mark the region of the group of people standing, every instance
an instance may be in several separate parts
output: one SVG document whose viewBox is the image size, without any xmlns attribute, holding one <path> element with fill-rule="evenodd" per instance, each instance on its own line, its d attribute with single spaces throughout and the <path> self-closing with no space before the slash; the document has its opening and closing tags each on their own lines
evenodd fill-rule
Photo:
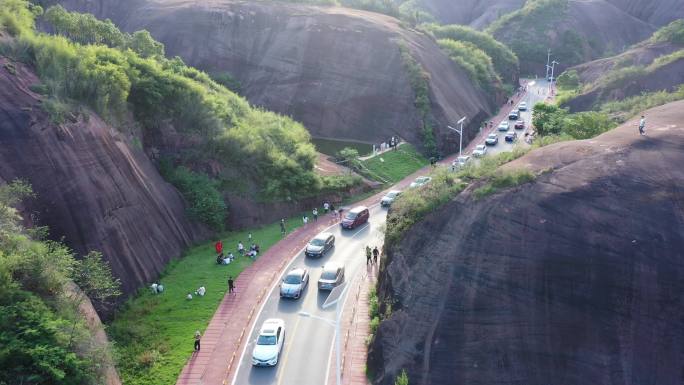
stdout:
<svg viewBox="0 0 684 385">
<path fill-rule="evenodd" d="M 322 206 L 323 210 L 322 216 L 332 215 L 332 221 L 335 222 L 340 219 L 342 209 L 337 210 L 331 202 L 325 201 Z M 317 222 L 321 214 L 318 207 L 314 207 L 311 212 L 311 220 L 315 223 Z M 310 222 L 309 216 L 305 213 L 302 217 L 302 221 L 305 226 Z M 281 227 L 281 233 L 285 234 L 285 219 L 281 219 L 280 225 Z"/>
<path fill-rule="evenodd" d="M 378 260 L 380 253 L 380 251 L 377 246 L 371 249 L 371 248 L 368 244 L 365 249 L 366 255 L 366 261 L 367 265 L 378 264 Z"/>
</svg>

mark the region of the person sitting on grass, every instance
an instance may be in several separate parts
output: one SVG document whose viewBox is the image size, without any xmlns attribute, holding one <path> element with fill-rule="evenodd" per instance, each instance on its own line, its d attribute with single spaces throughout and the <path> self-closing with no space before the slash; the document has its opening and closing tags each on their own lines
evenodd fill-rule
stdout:
<svg viewBox="0 0 684 385">
<path fill-rule="evenodd" d="M 224 264 L 224 258 L 225 260 L 223 253 L 217 255 L 217 259 L 216 260 L 217 264 Z"/>
<path fill-rule="evenodd" d="M 238 243 L 238 244 L 237 248 L 240 255 L 244 255 L 245 250 L 244 246 L 240 240 Z"/>
<path fill-rule="evenodd" d="M 193 298 L 192 294 L 190 293 L 188 293 L 186 297 L 187 300 L 192 300 Z"/>
<path fill-rule="evenodd" d="M 196 292 L 195 293 L 195 294 L 200 296 L 204 296 L 206 292 L 206 288 L 204 286 L 200 286 Z"/>
</svg>

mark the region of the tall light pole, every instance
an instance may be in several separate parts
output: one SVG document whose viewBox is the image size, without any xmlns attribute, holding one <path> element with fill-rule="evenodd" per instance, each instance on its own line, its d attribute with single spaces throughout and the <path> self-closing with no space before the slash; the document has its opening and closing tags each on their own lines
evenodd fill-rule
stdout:
<svg viewBox="0 0 684 385">
<path fill-rule="evenodd" d="M 341 385 L 341 324 L 342 306 L 340 306 L 340 301 L 344 296 L 349 285 L 343 282 L 343 284 L 334 288 L 329 295 L 322 307 L 324 309 L 336 304 L 336 316 L 334 321 L 328 318 L 317 316 L 301 310 L 298 314 L 301 316 L 316 319 L 324 322 L 333 327 L 335 331 L 336 361 L 336 384 Z"/>
<path fill-rule="evenodd" d="M 555 60 L 551 62 L 550 70 L 551 68 L 551 79 L 549 83 L 549 87 L 550 93 L 553 89 L 554 75 L 554 69 L 556 64 L 561 64 Z"/>
<path fill-rule="evenodd" d="M 549 48 L 547 52 L 547 56 L 546 73 L 546 77 L 545 77 L 548 81 L 549 75 L 550 63 L 550 59 L 551 49 Z"/>
<path fill-rule="evenodd" d="M 460 119 L 457 123 L 459 125 L 459 129 L 454 128 L 450 126 L 446 126 L 450 129 L 458 133 L 460 138 L 459 143 L 459 156 L 461 156 L 462 148 L 462 140 L 463 128 L 463 124 L 466 118 L 465 116 Z"/>
</svg>

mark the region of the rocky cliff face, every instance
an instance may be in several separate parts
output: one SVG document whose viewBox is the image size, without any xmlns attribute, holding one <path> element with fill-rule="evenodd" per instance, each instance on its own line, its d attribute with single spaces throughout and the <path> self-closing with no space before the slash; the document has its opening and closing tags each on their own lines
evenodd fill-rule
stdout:
<svg viewBox="0 0 684 385">
<path fill-rule="evenodd" d="M 648 137 L 638 136 L 634 121 L 592 140 L 561 143 L 536 150 L 508 166 L 548 171 L 532 182 L 476 201 L 468 190 L 412 228 L 399 244 L 385 246 L 389 253 L 378 284 L 381 301 L 393 303 L 393 314 L 381 323 L 371 348 L 369 367 L 376 372 L 376 384 L 392 385 L 395 374 L 406 368 L 412 385 L 461 384 L 681 384 L 684 371 L 684 329 L 680 326 L 684 313 L 684 168 L 684 101 L 647 111 Z"/>
<path fill-rule="evenodd" d="M 606 0 L 626 12 L 639 19 L 656 26 L 661 26 L 677 19 L 684 18 L 684 0 L 659 0 L 655 1 L 651 0 Z"/>
<path fill-rule="evenodd" d="M 275 2 L 252 2 L 225 0 L 212 2 L 171 0 L 162 2 L 129 0 L 113 10 L 100 1 L 67 0 L 59 2 L 71 10 L 95 12 L 97 17 L 109 17 L 124 30 L 148 29 L 154 37 L 164 43 L 168 54 L 181 56 L 187 63 L 214 74 L 228 73 L 239 81 L 244 94 L 252 103 L 291 116 L 304 123 L 314 137 L 349 139 L 378 143 L 395 134 L 415 144 L 421 144 L 420 115 L 414 104 L 415 96 L 399 51 L 399 43 L 403 42 L 430 76 L 431 108 L 436 121 L 435 128 L 437 138 L 444 150 L 457 148 L 457 141 L 445 126 L 467 115 L 471 133 L 475 133 L 480 122 L 492 111 L 495 101 L 474 85 L 460 68 L 449 60 L 428 36 L 401 27 L 396 19 L 374 13 L 335 7 L 317 7 Z"/>
<path fill-rule="evenodd" d="M 122 280 L 124 292 L 130 293 L 145 283 L 157 277 L 169 260 L 176 257 L 202 233 L 202 229 L 185 218 L 183 201 L 177 191 L 162 179 L 154 166 L 141 151 L 128 145 L 119 133 L 93 113 L 74 114 L 66 124 L 54 125 L 41 106 L 41 97 L 30 90 L 30 85 L 40 83 L 36 76 L 22 64 L 0 58 L 0 159 L 0 180 L 9 181 L 19 178 L 29 181 L 38 197 L 27 204 L 26 209 L 32 216 L 35 225 L 47 225 L 50 229 L 50 236 L 55 239 L 64 239 L 79 255 L 94 250 L 101 251 L 112 267 L 114 274 Z"/>
</svg>

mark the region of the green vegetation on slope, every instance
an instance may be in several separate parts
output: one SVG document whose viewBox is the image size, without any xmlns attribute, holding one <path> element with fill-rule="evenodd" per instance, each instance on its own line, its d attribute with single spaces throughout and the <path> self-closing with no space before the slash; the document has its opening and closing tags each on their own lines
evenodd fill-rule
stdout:
<svg viewBox="0 0 684 385">
<path fill-rule="evenodd" d="M 458 25 L 448 25 L 426 24 L 421 27 L 431 33 L 438 39 L 448 39 L 472 43 L 479 49 L 485 52 L 490 58 L 496 72 L 504 82 L 511 83 L 517 78 L 519 67 L 518 57 L 506 46 L 487 33 L 478 31 L 466 26 Z"/>
<path fill-rule="evenodd" d="M 22 199 L 32 195 L 30 187 L 21 181 L 0 187 L 0 294 L 0 380 L 1 384 L 54 384 L 75 385 L 104 383 L 103 368 L 110 360 L 107 347 L 99 347 L 91 342 L 93 337 L 78 309 L 87 296 L 99 300 L 101 306 L 105 306 L 109 299 L 119 294 L 119 282 L 113 279 L 108 265 L 103 262 L 99 254 L 93 252 L 79 261 L 67 248 L 59 243 L 40 240 L 47 233 L 47 229 L 26 229 L 21 226 L 21 217 L 13 207 Z M 81 287 L 81 292 L 72 290 L 73 281 Z"/>
<path fill-rule="evenodd" d="M 316 155 L 308 133 L 302 125 L 286 117 L 252 107 L 245 100 L 214 81 L 206 74 L 184 64 L 180 58 L 167 59 L 162 56 L 163 46 L 153 41 L 145 31 L 129 35 L 121 33 L 112 23 L 54 8 L 48 9 L 46 21 L 53 23 L 55 30 L 77 40 L 35 32 L 32 21 L 41 11 L 24 0 L 5 0 L 0 6 L 0 26 L 11 32 L 16 39 L 3 45 L 2 51 L 34 66 L 40 77 L 46 94 L 46 106 L 53 106 L 52 111 L 62 111 L 72 105 L 85 104 L 115 126 L 123 126 L 131 114 L 145 130 L 163 130 L 170 126 L 196 143 L 193 149 L 173 153 L 172 163 L 196 170 L 212 170 L 211 178 L 219 180 L 219 186 L 246 185 L 248 194 L 263 200 L 282 200 L 315 194 L 339 183 L 314 173 Z M 91 40 L 112 45 L 79 44 Z M 151 56 L 144 58 L 132 48 Z M 199 206 L 201 202 L 191 202 L 191 206 Z M 186 199 L 192 200 L 194 196 L 186 195 Z"/>
<path fill-rule="evenodd" d="M 680 85 L 678 89 L 672 92 L 664 91 L 659 91 L 642 94 L 617 101 L 611 101 L 601 104 L 599 108 L 602 113 L 607 114 L 615 121 L 619 123 L 625 122 L 629 118 L 638 114 L 648 109 L 675 101 L 684 99 L 684 85 Z"/>
<path fill-rule="evenodd" d="M 494 86 L 502 82 L 495 71 L 490 57 L 482 50 L 472 43 L 463 41 L 458 41 L 450 39 L 439 39 L 438 43 L 447 56 L 465 70 L 471 80 L 475 82 L 481 89 L 491 92 Z"/>
<path fill-rule="evenodd" d="M 421 132 L 423 140 L 423 145 L 425 152 L 428 156 L 432 156 L 436 155 L 437 149 L 434 136 L 429 93 L 429 75 L 424 71 L 422 67 L 412 56 L 409 49 L 401 42 L 399 47 L 403 64 L 407 71 L 412 89 L 415 97 L 414 104 L 421 115 Z"/>
<path fill-rule="evenodd" d="M 577 64 L 583 60 L 586 46 L 591 46 L 590 41 L 585 41 L 580 34 L 573 30 L 558 30 L 558 25 L 562 20 L 568 9 L 568 0 L 528 0 L 522 8 L 501 17 L 487 28 L 486 32 L 490 33 L 498 40 L 506 44 L 516 54 L 520 61 L 525 62 L 540 61 L 546 58 L 547 49 L 550 43 L 555 57 L 561 57 L 564 65 Z M 551 30 L 556 37 L 549 43 L 549 34 Z"/>
<path fill-rule="evenodd" d="M 143 385 L 174 384 L 193 349 L 193 335 L 196 330 L 204 331 L 227 290 L 227 280 L 229 276 L 235 278 L 252 263 L 251 259 L 237 254 L 237 244 L 240 240 L 247 246 L 247 231 L 221 234 L 219 238 L 223 241 L 225 252 L 233 252 L 236 257 L 230 265 L 217 265 L 213 241 L 191 248 L 182 258 L 171 263 L 159 280 L 164 286 L 164 293 L 154 295 L 150 289 L 141 289 L 137 296 L 127 302 L 108 328 L 108 332 L 115 342 L 119 372 L 124 383 L 128 385 Z M 278 222 L 252 231 L 253 239 L 260 247 L 262 254 L 282 238 Z M 287 220 L 287 231 L 292 231 L 301 225 L 300 217 Z M 193 292 L 203 285 L 207 290 L 204 297 L 195 296 Z M 193 300 L 186 300 L 186 294 L 193 293 Z"/>
<path fill-rule="evenodd" d="M 613 128 L 617 125 L 607 114 L 599 112 L 593 111 L 574 113 L 569 113 L 567 109 L 561 108 L 555 105 L 542 103 L 538 103 L 534 106 L 532 122 L 535 128 L 537 135 L 541 136 L 556 135 L 566 135 L 576 139 L 586 139 L 594 137 Z"/>
<path fill-rule="evenodd" d="M 367 171 L 371 178 L 383 180 L 393 184 L 429 164 L 427 159 L 408 143 L 404 143 L 398 147 L 396 151 L 391 150 L 366 160 L 361 161 L 362 168 Z"/>
<path fill-rule="evenodd" d="M 663 27 L 656 31 L 653 36 L 648 40 L 653 43 L 657 43 L 668 42 L 676 44 L 684 44 L 684 19 L 678 19 Z"/>
</svg>

